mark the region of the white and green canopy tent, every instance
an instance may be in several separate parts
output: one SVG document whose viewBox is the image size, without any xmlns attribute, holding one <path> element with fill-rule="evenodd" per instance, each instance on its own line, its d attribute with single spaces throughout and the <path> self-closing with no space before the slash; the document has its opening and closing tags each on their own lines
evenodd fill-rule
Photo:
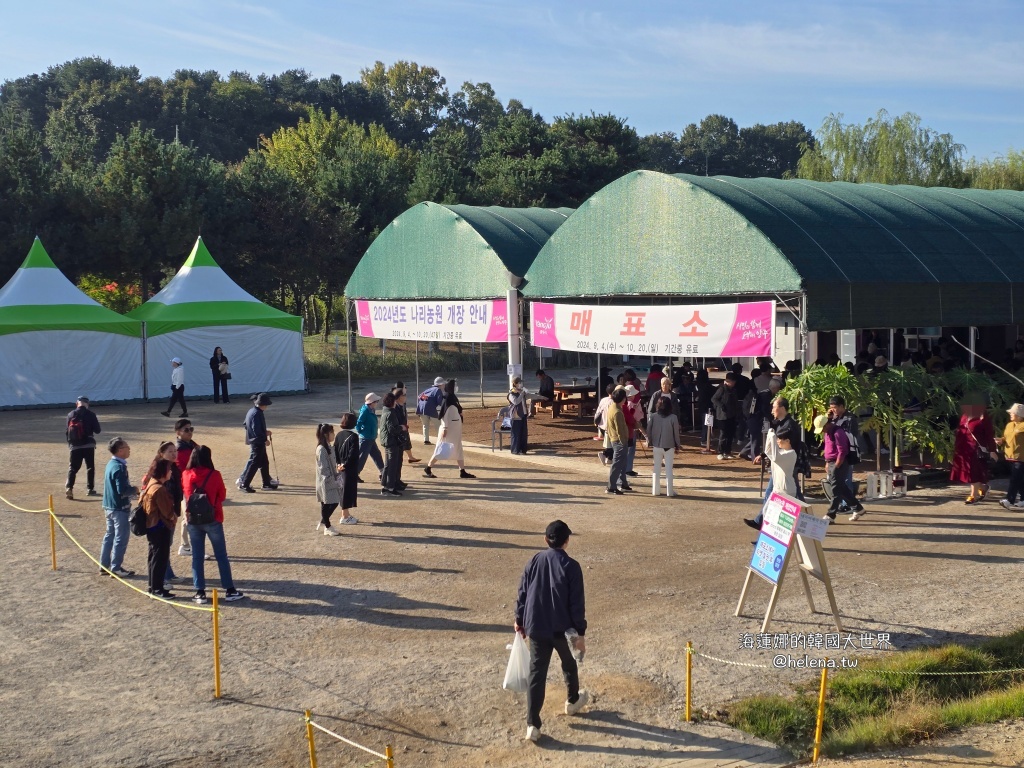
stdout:
<svg viewBox="0 0 1024 768">
<path fill-rule="evenodd" d="M 132 311 L 128 316 L 143 322 L 146 341 L 146 397 L 158 398 L 170 392 L 171 358 L 178 357 L 183 361 L 186 373 L 185 396 L 212 395 L 212 374 L 208 363 L 218 345 L 228 359 L 231 376 L 230 391 L 245 395 L 258 392 L 297 392 L 306 389 L 302 339 L 302 320 L 264 304 L 235 284 L 214 260 L 200 237 L 184 265 L 163 289 L 140 307 Z"/>
<path fill-rule="evenodd" d="M 143 351 L 140 323 L 103 307 L 83 293 L 62 274 L 48 255 L 40 240 L 36 238 L 24 262 L 0 292 L 0 407 L 70 404 L 83 394 L 93 400 L 112 401 L 136 400 L 143 397 L 142 371 Z"/>
</svg>

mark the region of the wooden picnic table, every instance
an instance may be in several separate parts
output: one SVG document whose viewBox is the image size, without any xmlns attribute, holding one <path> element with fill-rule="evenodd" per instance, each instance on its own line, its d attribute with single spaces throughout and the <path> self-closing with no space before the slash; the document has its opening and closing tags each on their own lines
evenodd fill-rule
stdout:
<svg viewBox="0 0 1024 768">
<path fill-rule="evenodd" d="M 556 382 L 554 402 L 552 404 L 552 419 L 557 418 L 563 410 L 575 411 L 575 415 L 579 418 L 584 417 L 588 409 L 596 408 L 597 400 L 596 395 L 596 385 L 592 383 L 585 383 L 572 385 L 568 383 L 564 385 Z"/>
</svg>

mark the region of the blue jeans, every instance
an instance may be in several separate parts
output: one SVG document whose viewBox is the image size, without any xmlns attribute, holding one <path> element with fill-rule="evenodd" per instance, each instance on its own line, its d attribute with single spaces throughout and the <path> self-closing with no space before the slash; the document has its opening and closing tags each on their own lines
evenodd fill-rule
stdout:
<svg viewBox="0 0 1024 768">
<path fill-rule="evenodd" d="M 215 523 L 200 525 L 187 524 L 192 547 L 192 562 L 193 580 L 196 591 L 205 591 L 205 573 L 204 569 L 205 555 L 205 538 L 209 538 L 218 567 L 222 584 L 225 590 L 232 592 L 235 588 L 227 555 L 223 524 Z"/>
<path fill-rule="evenodd" d="M 122 567 L 123 559 L 127 548 L 129 537 L 129 509 L 117 510 L 104 509 L 106 520 L 106 529 L 101 545 L 100 562 L 103 567 L 115 570 Z"/>
<path fill-rule="evenodd" d="M 379 448 L 375 440 L 365 440 L 359 437 L 359 458 L 358 471 L 360 474 L 364 467 L 368 457 L 372 457 L 379 473 L 383 471 L 384 467 L 384 462 Z"/>
<path fill-rule="evenodd" d="M 634 471 L 633 467 L 636 453 L 636 440 L 634 439 L 630 440 L 627 448 L 626 459 L 625 472 L 630 472 Z"/>
</svg>

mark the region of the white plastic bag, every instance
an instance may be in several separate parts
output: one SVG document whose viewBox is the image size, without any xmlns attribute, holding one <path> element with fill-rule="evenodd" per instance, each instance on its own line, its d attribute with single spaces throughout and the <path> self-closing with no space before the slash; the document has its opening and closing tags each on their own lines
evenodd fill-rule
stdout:
<svg viewBox="0 0 1024 768">
<path fill-rule="evenodd" d="M 528 690 L 530 659 L 530 653 L 526 642 L 520 634 L 516 632 L 512 643 L 510 656 L 502 687 L 506 690 L 520 693 L 524 693 Z"/>
<path fill-rule="evenodd" d="M 451 458 L 454 452 L 454 446 L 451 442 L 443 441 L 438 443 L 433 454 L 433 458 L 441 460 L 445 460 Z"/>
</svg>

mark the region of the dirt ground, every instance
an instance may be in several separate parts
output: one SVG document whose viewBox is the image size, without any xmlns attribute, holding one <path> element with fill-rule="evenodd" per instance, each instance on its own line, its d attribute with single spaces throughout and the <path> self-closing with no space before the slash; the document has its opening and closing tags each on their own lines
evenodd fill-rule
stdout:
<svg viewBox="0 0 1024 768">
<path fill-rule="evenodd" d="M 344 390 L 326 384 L 309 396 L 280 397 L 267 412 L 282 489 L 248 496 L 229 490 L 225 527 L 235 580 L 250 599 L 222 606 L 223 699 L 213 700 L 210 615 L 154 602 L 96 574 L 96 566 L 59 533 L 57 572 L 51 571 L 46 515 L 19 513 L 0 503 L 0 606 L 0 765 L 307 766 L 301 713 L 308 707 L 323 726 L 378 750 L 392 743 L 398 766 L 614 766 L 683 765 L 683 758 L 725 759 L 752 739 L 718 725 L 682 725 L 685 641 L 706 655 L 767 666 L 773 653 L 741 649 L 741 634 L 757 632 L 769 589 L 758 581 L 742 618 L 733 617 L 754 535 L 740 520 L 757 512 L 757 471 L 742 462 L 717 462 L 687 448 L 677 460 L 677 499 L 649 496 L 649 458 L 638 458 L 637 494 L 617 498 L 603 494 L 604 474 L 585 423 L 542 416 L 531 424 L 532 455 L 520 458 L 489 451 L 492 408 L 467 410 L 466 436 L 489 447 L 467 452 L 476 480 L 459 480 L 452 465 L 441 465 L 432 481 L 407 465 L 408 494 L 382 499 L 371 481 L 362 485 L 357 525 L 330 539 L 313 530 L 319 515 L 313 492 L 315 424 L 338 419 Z M 990 503 L 966 509 L 957 489 L 918 493 L 903 502 L 871 504 L 864 520 L 834 525 L 825 544 L 845 629 L 854 634 L 886 632 L 896 650 L 951 640 L 972 641 L 1017 628 L 1024 518 Z M 540 745 L 524 745 L 523 697 L 501 690 L 518 576 L 554 517 L 565 519 L 575 532 L 568 551 L 584 565 L 590 632 L 581 681 L 596 697 L 585 717 L 559 715 L 564 692 L 552 672 Z M 63 410 L 0 412 L 0 495 L 21 506 L 40 509 L 51 492 L 65 526 L 95 555 L 104 521 L 99 499 L 86 499 L 80 474 L 76 501 L 63 499 Z M 719 664 L 699 657 L 694 662 L 694 706 L 718 709 L 759 690 L 783 692 L 812 673 Z M 238 397 L 229 405 L 189 403 L 198 441 L 209 445 L 229 484 L 247 456 L 240 425 L 248 403 Z M 133 445 L 132 476 L 140 477 L 159 442 L 172 436 L 171 422 L 152 404 L 96 408 L 105 437 L 123 433 Z M 833 632 L 828 614 L 811 614 L 795 580 L 784 592 L 771 632 Z M 1020 758 L 1020 727 L 992 727 L 982 744 L 966 733 L 949 741 L 1001 759 L 1004 733 Z M 321 766 L 370 766 L 373 758 L 319 736 Z M 145 545 L 133 537 L 125 562 L 144 588 Z M 216 563 L 207 564 L 208 587 L 218 586 Z M 171 556 L 177 573 L 187 573 L 187 559 Z"/>
</svg>

